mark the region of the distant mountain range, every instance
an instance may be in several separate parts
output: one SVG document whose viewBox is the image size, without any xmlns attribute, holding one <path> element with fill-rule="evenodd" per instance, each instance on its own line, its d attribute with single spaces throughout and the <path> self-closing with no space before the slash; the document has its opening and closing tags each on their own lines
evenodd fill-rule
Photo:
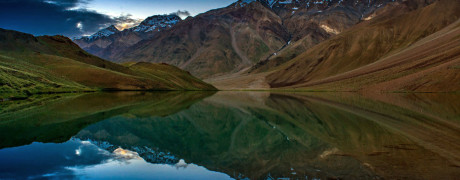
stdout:
<svg viewBox="0 0 460 180">
<path fill-rule="evenodd" d="M 151 38 L 154 35 L 159 32 L 170 28 L 182 20 L 178 15 L 160 15 L 158 16 L 152 16 L 146 19 L 137 26 L 121 31 L 114 26 L 113 25 L 107 28 L 103 29 L 92 35 L 88 37 L 84 37 L 73 41 L 88 52 L 99 57 L 113 60 L 115 55 L 120 51 L 128 48 L 136 44 L 142 40 Z"/>
</svg>

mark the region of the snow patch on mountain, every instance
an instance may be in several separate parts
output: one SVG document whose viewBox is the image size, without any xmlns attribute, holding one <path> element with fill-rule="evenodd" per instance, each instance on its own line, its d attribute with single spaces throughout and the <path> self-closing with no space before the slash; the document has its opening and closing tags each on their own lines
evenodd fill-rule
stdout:
<svg viewBox="0 0 460 180">
<path fill-rule="evenodd" d="M 292 0 L 280 0 L 279 3 L 280 4 L 292 4 Z"/>
<path fill-rule="evenodd" d="M 140 25 L 137 26 L 130 29 L 131 30 L 137 32 L 146 32 L 157 31 L 161 31 L 162 29 L 169 28 L 181 21 L 180 17 L 176 15 L 170 15 L 164 16 L 159 15 L 155 16 L 152 16 L 143 21 Z"/>
<path fill-rule="evenodd" d="M 372 19 L 377 15 L 374 14 L 372 14 L 367 17 L 363 18 L 364 21 L 367 21 Z"/>
<path fill-rule="evenodd" d="M 94 34 L 86 38 L 89 40 L 92 40 L 100 38 L 107 37 L 116 33 L 121 32 L 113 25 L 109 27 L 101 30 Z"/>
<path fill-rule="evenodd" d="M 323 24 L 319 26 L 328 33 L 330 34 L 334 34 L 336 35 L 340 33 L 340 31 L 333 28 L 325 24 Z"/>
<path fill-rule="evenodd" d="M 259 1 L 257 0 L 239 0 L 235 5 L 235 7 L 243 7 L 253 2 Z"/>
<path fill-rule="evenodd" d="M 273 5 L 278 1 L 276 0 L 267 0 L 267 4 L 272 8 L 273 8 Z"/>
</svg>

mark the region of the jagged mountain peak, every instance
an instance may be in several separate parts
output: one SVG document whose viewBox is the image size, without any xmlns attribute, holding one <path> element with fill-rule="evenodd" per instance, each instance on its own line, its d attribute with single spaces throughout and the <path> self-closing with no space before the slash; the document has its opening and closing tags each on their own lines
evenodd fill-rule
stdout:
<svg viewBox="0 0 460 180">
<path fill-rule="evenodd" d="M 143 32 L 160 31 L 160 30 L 165 28 L 169 28 L 183 20 L 179 16 L 175 15 L 154 15 L 156 16 L 151 16 L 146 19 L 138 26 L 131 28 L 130 30 L 138 32 Z"/>
<path fill-rule="evenodd" d="M 119 32 L 118 28 L 115 27 L 115 25 L 112 25 L 106 28 L 106 29 L 113 32 Z"/>
<path fill-rule="evenodd" d="M 238 0 L 234 6 L 241 7 L 254 2 L 259 2 L 273 9 L 282 8 L 291 8 L 295 10 L 297 9 L 310 8 L 317 8 L 322 9 L 330 7 L 338 6 L 342 5 L 353 6 L 361 6 L 366 7 L 377 6 L 381 6 L 388 2 L 402 1 L 400 0 Z"/>
<path fill-rule="evenodd" d="M 157 15 L 151 16 L 145 19 L 141 24 L 154 24 L 160 22 L 176 21 L 178 21 L 183 20 L 180 17 L 174 14 L 170 15 Z"/>
<path fill-rule="evenodd" d="M 120 32 L 114 25 L 112 25 L 108 27 L 99 31 L 92 35 L 88 37 L 84 37 L 83 39 L 90 40 L 88 41 L 94 40 L 105 37 L 107 37 L 109 36 L 117 33 Z"/>
</svg>

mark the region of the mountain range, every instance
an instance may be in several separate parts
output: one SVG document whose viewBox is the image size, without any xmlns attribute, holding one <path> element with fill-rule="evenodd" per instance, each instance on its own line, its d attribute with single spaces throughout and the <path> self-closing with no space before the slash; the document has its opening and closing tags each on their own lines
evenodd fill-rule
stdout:
<svg viewBox="0 0 460 180">
<path fill-rule="evenodd" d="M 162 16 L 162 23 L 169 26 L 147 34 L 133 31 L 136 27 L 92 40 L 87 38 L 75 40 L 81 47 L 91 53 L 114 62 L 158 62 L 170 64 L 188 71 L 221 89 L 287 89 L 331 91 L 445 92 L 460 91 L 460 86 L 450 86 L 449 81 L 458 80 L 459 62 L 458 19 L 460 15 L 460 5 L 458 1 L 436 0 L 276 0 L 240 0 L 226 7 L 214 10 L 183 20 L 175 18 L 171 24 L 169 16 Z M 139 25 L 144 27 L 148 20 L 160 16 L 152 16 Z M 114 28 L 110 27 L 101 31 L 109 31 Z"/>
<path fill-rule="evenodd" d="M 34 36 L 10 30 L 0 30 L 0 58 L 2 95 L 9 97 L 18 92 L 23 95 L 46 92 L 91 91 L 96 89 L 109 90 L 192 90 L 269 89 L 315 91 L 402 92 L 460 92 L 460 75 L 460 2 L 444 0 L 248 0 L 240 0 L 226 7 L 213 10 L 182 20 L 178 15 L 158 15 L 149 17 L 137 26 L 120 31 L 115 26 L 111 26 L 90 36 L 72 40 L 62 36 Z"/>
<path fill-rule="evenodd" d="M 110 34 L 97 40 L 91 38 L 84 38 L 74 41 L 84 49 L 91 53 L 115 62 L 137 61 L 158 62 L 163 62 L 180 67 L 201 78 L 205 78 L 234 73 L 247 69 L 262 61 L 274 59 L 279 63 L 287 61 L 309 48 L 337 34 L 367 18 L 376 10 L 385 6 L 393 0 L 363 1 L 317 1 L 308 0 L 292 1 L 271 1 L 263 0 L 251 1 L 245 0 L 236 2 L 227 7 L 210 11 L 185 20 L 174 19 L 171 23 L 169 16 L 163 16 L 164 21 L 159 21 L 164 24 L 174 24 L 164 29 L 148 34 L 152 36 L 141 36 L 133 30 L 142 27 L 156 26 L 156 23 L 147 23 L 150 19 L 160 17 L 156 16 L 148 17 L 141 25 L 114 34 Z M 102 30 L 112 32 L 110 28 Z"/>
</svg>

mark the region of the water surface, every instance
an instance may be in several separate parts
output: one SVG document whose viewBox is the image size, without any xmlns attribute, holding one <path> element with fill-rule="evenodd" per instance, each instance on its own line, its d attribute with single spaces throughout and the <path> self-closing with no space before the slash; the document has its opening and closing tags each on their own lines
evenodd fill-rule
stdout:
<svg viewBox="0 0 460 180">
<path fill-rule="evenodd" d="M 460 94 L 384 94 L 363 96 L 354 94 L 334 93 L 205 92 L 161 92 L 155 93 L 121 92 L 117 93 L 97 93 L 74 95 L 37 96 L 29 100 L 3 102 L 0 107 L 0 179 L 18 178 L 22 179 L 63 178 L 90 179 L 195 179 L 277 179 L 281 178 L 302 179 L 454 179 L 460 177 Z"/>
</svg>

